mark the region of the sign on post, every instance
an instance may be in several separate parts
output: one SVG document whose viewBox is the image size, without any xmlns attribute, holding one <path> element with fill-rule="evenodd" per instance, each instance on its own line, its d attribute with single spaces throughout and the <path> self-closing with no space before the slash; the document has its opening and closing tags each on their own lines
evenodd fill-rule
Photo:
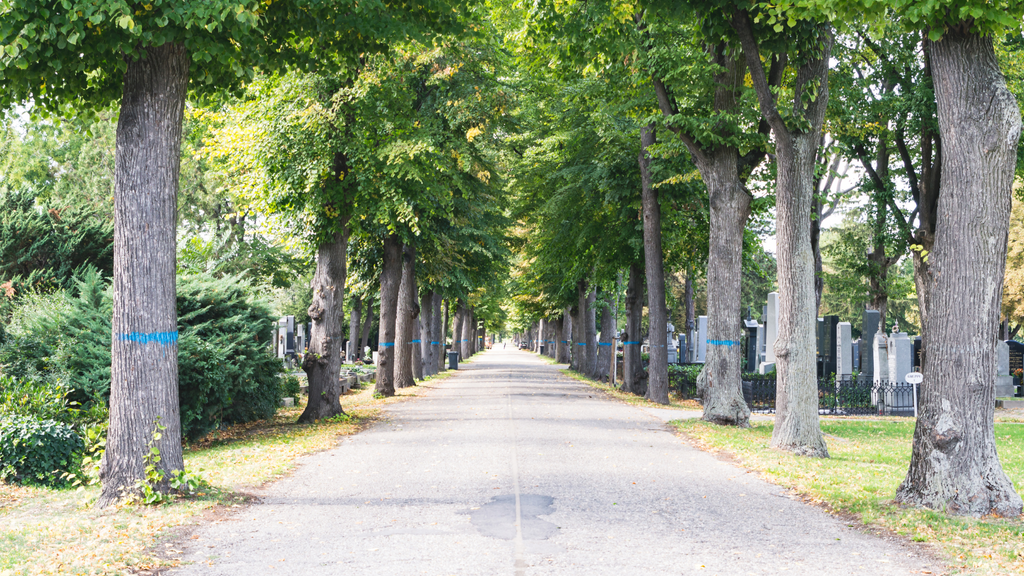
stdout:
<svg viewBox="0 0 1024 576">
<path fill-rule="evenodd" d="M 910 372 L 905 375 L 906 382 L 913 385 L 914 416 L 916 418 L 918 414 L 918 401 L 917 396 L 918 390 L 918 386 L 923 380 L 923 374 L 919 372 Z"/>
</svg>

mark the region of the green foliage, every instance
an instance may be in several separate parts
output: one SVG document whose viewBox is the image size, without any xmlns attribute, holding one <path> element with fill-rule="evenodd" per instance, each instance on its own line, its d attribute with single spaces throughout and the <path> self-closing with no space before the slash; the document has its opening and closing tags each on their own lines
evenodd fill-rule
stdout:
<svg viewBox="0 0 1024 576">
<path fill-rule="evenodd" d="M 0 94 L 0 109 L 25 100 L 56 113 L 66 103 L 82 102 L 102 106 L 120 99 L 123 73 L 130 59 L 137 59 L 144 48 L 174 43 L 184 45 L 191 57 L 190 73 L 194 89 L 209 92 L 230 89 L 251 78 L 256 69 L 277 68 L 289 63 L 304 67 L 356 62 L 361 54 L 378 50 L 382 42 L 411 35 L 426 35 L 427 30 L 458 29 L 458 3 L 430 1 L 395 5 L 384 0 L 361 1 L 347 0 L 312 2 L 301 0 L 155 0 L 139 5 L 120 0 L 3 0 L 0 4 L 0 80 L 6 87 Z"/>
<path fill-rule="evenodd" d="M 45 381 L 41 381 L 17 378 L 13 376 L 0 373 L 0 417 L 13 416 L 29 416 L 44 420 L 54 420 L 67 421 L 69 416 L 67 399 L 68 389 L 59 384 L 52 384 Z"/>
<path fill-rule="evenodd" d="M 193 495 L 207 483 L 197 475 L 181 470 L 176 470 L 168 474 L 159 466 L 161 456 L 158 444 L 166 427 L 157 420 L 144 459 L 144 478 L 139 481 L 140 497 L 142 503 L 146 505 L 160 505 L 172 502 L 177 495 Z"/>
<path fill-rule="evenodd" d="M 71 425 L 53 420 L 21 415 L 0 415 L 0 479 L 28 484 L 58 485 L 63 483 L 65 473 L 77 464 L 75 455 L 83 449 L 83 442 Z"/>
<path fill-rule="evenodd" d="M 238 276 L 218 278 L 205 274 L 189 274 L 178 279 L 179 345 L 179 396 L 183 434 L 189 438 L 198 438 L 222 423 L 244 422 L 272 416 L 280 402 L 279 375 L 282 366 L 269 346 L 274 320 L 267 305 L 253 296 L 253 289 Z M 20 382 L 38 382 L 48 390 L 69 390 L 68 399 L 81 404 L 87 415 L 106 406 L 110 388 L 110 323 L 112 304 L 110 289 L 96 270 L 89 270 L 75 281 L 77 295 L 73 297 L 63 292 L 26 299 L 25 304 L 15 310 L 6 342 L 0 346 L 0 361 L 5 374 L 18 377 Z"/>
<path fill-rule="evenodd" d="M 297 398 L 301 393 L 301 388 L 299 378 L 289 375 L 282 378 L 281 393 L 282 397 L 288 397 Z"/>
</svg>

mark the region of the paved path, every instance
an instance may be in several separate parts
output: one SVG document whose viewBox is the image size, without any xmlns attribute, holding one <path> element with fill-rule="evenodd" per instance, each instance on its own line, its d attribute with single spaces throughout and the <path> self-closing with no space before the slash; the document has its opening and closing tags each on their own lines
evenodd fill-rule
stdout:
<svg viewBox="0 0 1024 576">
<path fill-rule="evenodd" d="M 644 576 L 694 574 L 912 574 L 921 569 L 934 571 L 929 560 L 898 543 L 865 535 L 815 508 L 791 499 L 783 490 L 694 448 L 665 429 L 660 419 L 557 374 L 557 368 L 526 352 L 494 350 L 486 353 L 421 397 L 389 407 L 389 420 L 343 441 L 336 449 L 304 458 L 298 471 L 268 488 L 261 503 L 242 510 L 233 518 L 201 528 L 185 555 L 193 564 L 172 572 L 179 575 L 337 574 L 342 575 L 587 575 Z"/>
</svg>

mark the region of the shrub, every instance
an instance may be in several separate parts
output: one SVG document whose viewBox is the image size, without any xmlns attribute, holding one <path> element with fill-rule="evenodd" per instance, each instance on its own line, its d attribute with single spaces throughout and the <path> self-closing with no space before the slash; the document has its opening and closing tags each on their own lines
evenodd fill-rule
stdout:
<svg viewBox="0 0 1024 576">
<path fill-rule="evenodd" d="M 301 385 L 299 380 L 297 377 L 288 375 L 282 379 L 282 397 L 290 397 L 297 398 L 301 393 Z"/>
<path fill-rule="evenodd" d="M 63 483 L 64 474 L 77 466 L 77 455 L 82 451 L 84 444 L 71 425 L 50 419 L 41 419 L 30 416 L 10 415 L 0 417 L 0 479 L 32 484 L 57 485 Z"/>
<path fill-rule="evenodd" d="M 207 274 L 191 274 L 178 278 L 179 348 L 179 400 L 183 436 L 197 439 L 222 423 L 242 422 L 271 417 L 281 401 L 280 377 L 281 365 L 269 344 L 275 323 L 268 306 L 252 297 L 250 286 L 239 277 L 215 278 Z M 104 411 L 108 403 L 110 390 L 111 294 L 107 284 L 96 270 L 88 270 L 75 279 L 75 296 L 59 293 L 33 303 L 38 310 L 17 310 L 6 341 L 0 348 L 0 363 L 3 373 L 25 380 L 69 388 L 68 400 L 91 413 Z M 65 421 L 79 417 L 69 415 Z"/>
<path fill-rule="evenodd" d="M 66 420 L 69 414 L 67 408 L 67 399 L 68 389 L 60 384 L 56 385 L 43 381 L 23 379 L 8 375 L 0 374 L 0 417 L 13 416 L 30 416 L 41 419 Z"/>
</svg>

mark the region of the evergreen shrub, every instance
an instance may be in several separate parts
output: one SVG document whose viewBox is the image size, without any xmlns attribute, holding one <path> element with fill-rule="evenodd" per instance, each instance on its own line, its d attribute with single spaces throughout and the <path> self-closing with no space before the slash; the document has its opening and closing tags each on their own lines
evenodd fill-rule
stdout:
<svg viewBox="0 0 1024 576">
<path fill-rule="evenodd" d="M 59 485 L 64 482 L 65 473 L 76 468 L 84 443 L 72 425 L 54 420 L 22 415 L 0 416 L 0 480 L 11 481 L 28 484 Z"/>
</svg>

